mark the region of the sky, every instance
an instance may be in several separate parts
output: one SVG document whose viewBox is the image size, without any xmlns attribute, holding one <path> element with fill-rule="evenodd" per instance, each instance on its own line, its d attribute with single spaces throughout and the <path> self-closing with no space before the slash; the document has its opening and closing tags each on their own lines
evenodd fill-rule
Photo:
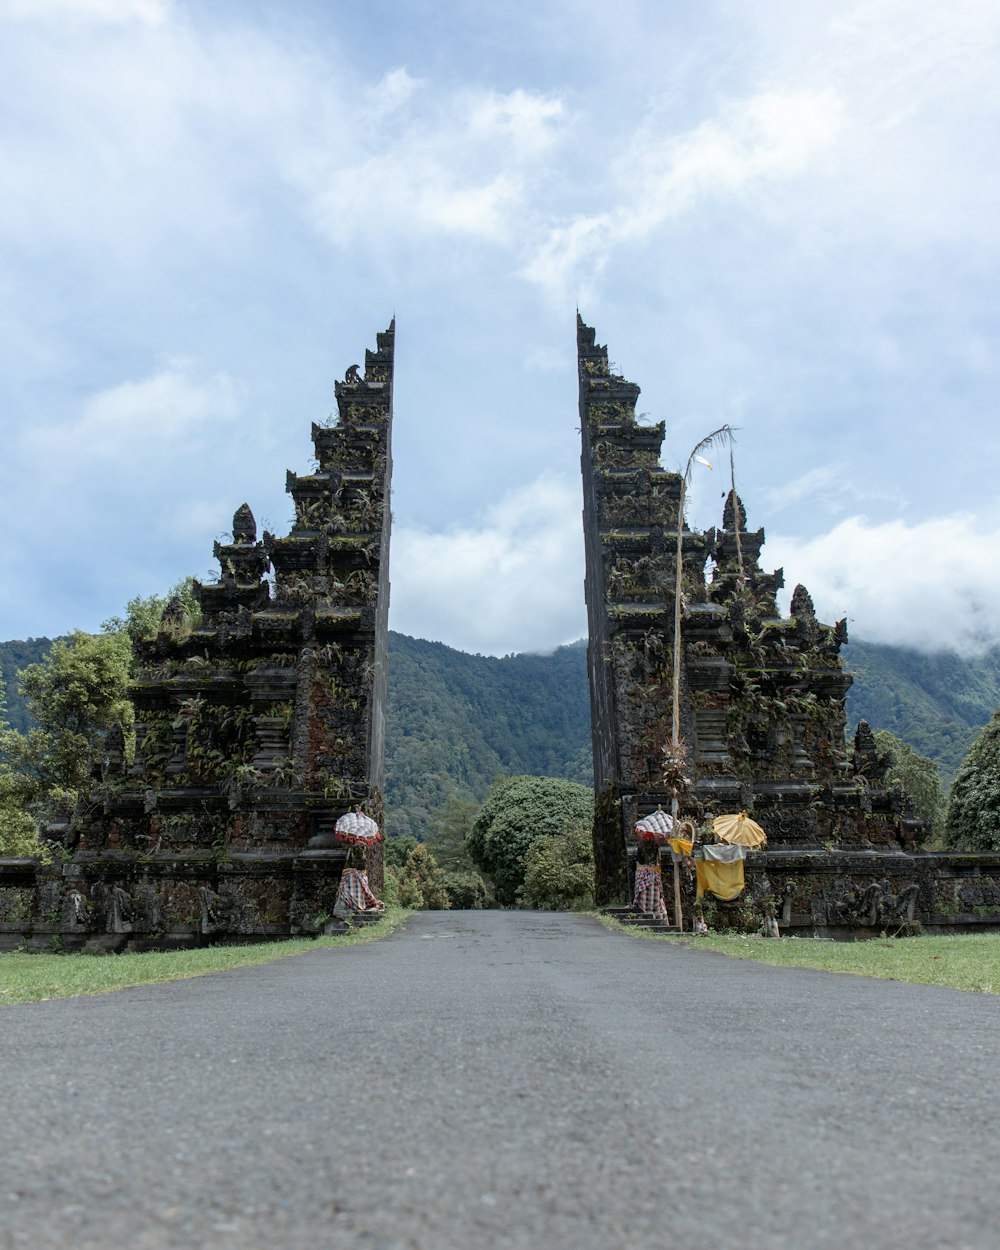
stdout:
<svg viewBox="0 0 1000 1250">
<path fill-rule="evenodd" d="M 284 470 L 309 471 L 311 425 L 334 410 L 333 384 L 396 315 L 391 627 L 484 655 L 547 649 L 585 635 L 575 336 L 577 307 L 622 373 L 642 386 L 639 411 L 667 425 L 663 464 L 678 469 L 699 438 L 725 421 L 737 426 L 736 479 L 753 527 L 765 526 L 764 568 L 784 567 L 787 589 L 804 582 L 825 620 L 846 616 L 856 638 L 973 653 L 1000 642 L 1000 500 L 995 415 L 1000 388 L 1000 0 L 693 0 L 476 0 L 198 0 L 0 0 L 0 513 L 4 559 L 0 638 L 93 630 L 130 600 L 212 572 L 211 548 L 243 501 L 276 534 L 291 524 Z M 688 522 L 719 524 L 729 468 L 694 475 Z"/>
</svg>

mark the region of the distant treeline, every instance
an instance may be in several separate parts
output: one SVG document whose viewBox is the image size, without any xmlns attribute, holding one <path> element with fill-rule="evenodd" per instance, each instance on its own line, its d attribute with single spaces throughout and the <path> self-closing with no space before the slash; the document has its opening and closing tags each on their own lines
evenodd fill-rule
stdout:
<svg viewBox="0 0 1000 1250">
<path fill-rule="evenodd" d="M 387 826 L 391 833 L 422 837 L 436 828 L 436 813 L 450 794 L 481 802 L 494 778 L 500 774 L 549 776 L 592 785 L 589 696 L 584 641 L 562 647 L 547 655 L 518 654 L 502 658 L 468 654 L 443 645 L 390 632 L 386 767 Z"/>
<path fill-rule="evenodd" d="M 393 632 L 390 636 L 389 694 L 386 757 L 387 832 L 424 837 L 437 827 L 439 810 L 450 796 L 480 801 L 498 774 L 526 774 L 556 777 L 592 784 L 589 699 L 584 641 L 562 647 L 547 655 L 520 654 L 501 658 L 474 655 Z M 857 641 L 845 648 L 845 661 L 856 677 L 847 702 L 849 733 L 860 718 L 894 734 L 937 762 L 947 785 L 976 735 L 1000 703 L 1000 647 L 971 660 L 947 652 L 927 655 L 903 648 Z M 13 676 L 22 668 L 41 659 L 52 643 L 47 638 L 0 643 L 0 668 L 5 679 L 8 723 L 24 731 L 30 723 Z"/>
<path fill-rule="evenodd" d="M 38 662 L 46 655 L 54 640 L 45 637 L 0 643 L 0 691 L 6 698 L 6 711 L 5 718 L 9 726 L 21 732 L 26 732 L 31 726 L 31 718 L 18 689 L 16 674 L 29 665 Z"/>
<path fill-rule="evenodd" d="M 980 657 L 964 658 L 952 652 L 925 654 L 905 648 L 853 640 L 843 651 L 846 664 L 856 677 L 847 700 L 848 724 L 852 729 L 859 719 L 866 719 L 873 728 L 888 730 L 937 763 L 944 783 L 949 784 L 976 736 L 1000 705 L 1000 647 L 995 647 Z"/>
</svg>

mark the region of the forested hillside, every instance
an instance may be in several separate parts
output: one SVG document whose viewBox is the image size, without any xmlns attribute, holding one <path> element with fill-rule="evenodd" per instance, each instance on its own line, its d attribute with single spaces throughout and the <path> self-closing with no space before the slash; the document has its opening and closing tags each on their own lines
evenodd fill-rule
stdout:
<svg viewBox="0 0 1000 1250">
<path fill-rule="evenodd" d="M 949 783 L 976 736 L 1000 704 L 1000 648 L 994 648 L 980 657 L 963 658 L 952 652 L 925 654 L 899 647 L 853 641 L 844 650 L 845 661 L 856 677 L 847 701 L 848 723 L 851 728 L 862 718 L 874 728 L 886 729 L 938 763 L 944 781 Z"/>
<path fill-rule="evenodd" d="M 387 825 L 390 833 L 424 835 L 436 826 L 436 812 L 450 795 L 481 801 L 496 774 L 546 775 L 591 784 L 591 767 L 585 642 L 563 647 L 548 655 L 514 655 L 502 658 L 466 654 L 443 645 L 391 632 L 386 771 Z M 845 660 L 855 676 L 847 707 L 849 731 L 863 717 L 875 728 L 887 729 L 938 763 L 944 780 L 948 783 L 978 732 L 1000 704 L 1000 647 L 979 658 L 965 659 L 948 652 L 926 655 L 901 648 L 855 641 L 845 649 Z M 51 641 L 41 638 L 0 644 L 0 662 L 5 680 L 9 721 L 14 728 L 26 729 L 28 721 L 13 678 L 19 669 L 42 658 Z"/>
<path fill-rule="evenodd" d="M 18 690 L 16 674 L 28 665 L 38 662 L 49 650 L 53 640 L 44 637 L 0 643 L 0 692 L 6 697 L 6 721 L 13 728 L 25 733 L 30 724 L 27 709 Z"/>
<path fill-rule="evenodd" d="M 584 641 L 560 648 L 548 655 L 514 655 L 502 658 L 466 654 L 443 645 L 390 632 L 386 780 L 387 824 L 393 834 L 425 835 L 434 825 L 433 813 L 451 793 L 481 801 L 493 779 L 500 773 L 544 775 L 591 784 L 590 718 Z"/>
</svg>

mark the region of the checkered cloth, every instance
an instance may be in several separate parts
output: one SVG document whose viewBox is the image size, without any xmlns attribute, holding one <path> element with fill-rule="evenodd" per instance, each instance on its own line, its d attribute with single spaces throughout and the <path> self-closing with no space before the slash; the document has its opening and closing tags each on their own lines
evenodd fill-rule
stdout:
<svg viewBox="0 0 1000 1250">
<path fill-rule="evenodd" d="M 355 912 L 364 912 L 383 909 L 384 904 L 371 892 L 366 872 L 351 868 L 344 868 L 334 906 L 334 915 L 339 916 Z"/>
<path fill-rule="evenodd" d="M 633 901 L 633 907 L 640 912 L 651 913 L 664 920 L 669 919 L 663 896 L 661 874 L 658 866 L 648 865 L 637 865 L 635 873 L 635 885 Z"/>
</svg>

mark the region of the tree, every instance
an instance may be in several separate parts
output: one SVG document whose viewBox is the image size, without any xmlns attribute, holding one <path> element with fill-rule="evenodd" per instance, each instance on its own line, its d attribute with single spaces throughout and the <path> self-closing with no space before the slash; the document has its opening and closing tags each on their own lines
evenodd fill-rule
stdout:
<svg viewBox="0 0 1000 1250">
<path fill-rule="evenodd" d="M 38 823 L 30 813 L 27 806 L 28 795 L 22 782 L 6 762 L 0 762 L 0 856 L 21 857 L 48 857 L 39 839 Z M 0 688 L 0 734 L 14 732 L 6 729 L 5 717 L 6 711 L 2 688 Z"/>
<path fill-rule="evenodd" d="M 519 901 L 528 907 L 547 910 L 582 910 L 594 905 L 594 863 L 592 831 L 588 826 L 577 825 L 569 828 L 560 836 L 545 835 L 536 839 L 528 849 L 525 860 L 524 884 L 519 893 Z"/>
<path fill-rule="evenodd" d="M 588 788 L 576 783 L 553 778 L 518 776 L 499 780 L 494 783 L 467 837 L 467 845 L 474 861 L 492 880 L 498 903 L 513 906 L 524 883 L 527 851 L 537 839 L 544 836 L 562 837 L 569 828 L 580 825 L 589 826 L 593 816 L 593 792 Z"/>
<path fill-rule="evenodd" d="M 132 642 L 155 636 L 167 606 L 173 601 L 180 609 L 170 628 L 188 633 L 201 615 L 190 577 L 173 588 L 168 596 L 136 597 L 127 603 L 125 618 L 115 617 L 104 623 L 101 634 L 93 635 L 78 630 L 65 639 L 56 639 L 41 660 L 20 670 L 17 682 L 33 726 L 24 732 L 9 727 L 0 702 L 0 844 L 0 854 L 37 854 L 38 824 L 71 810 L 92 786 L 102 758 L 106 734 L 114 726 L 120 726 L 128 754 L 132 743 L 133 708 L 127 693 L 133 670 Z"/>
<path fill-rule="evenodd" d="M 131 671 L 131 647 L 126 634 L 91 635 L 77 630 L 68 639 L 55 641 L 44 660 L 21 671 L 19 683 L 36 726 L 25 733 L 6 728 L 0 731 L 0 753 L 9 764 L 8 791 L 18 796 L 22 809 L 41 819 L 51 815 L 56 808 L 72 807 L 79 795 L 89 787 L 100 760 L 106 731 L 117 723 L 125 733 L 131 729 L 132 708 L 126 694 Z"/>
<path fill-rule="evenodd" d="M 916 816 L 926 823 L 930 837 L 935 840 L 940 838 L 944 832 L 945 800 L 937 764 L 931 759 L 920 754 L 908 743 L 886 730 L 876 730 L 873 735 L 880 751 L 888 752 L 892 760 L 887 775 L 887 782 L 902 786 L 912 801 Z"/>
<path fill-rule="evenodd" d="M 7 764 L 0 764 L 0 856 L 48 858 L 48 853 L 40 842 L 38 823 L 27 809 L 17 776 Z"/>
<path fill-rule="evenodd" d="M 430 814 L 434 831 L 425 839 L 425 844 L 441 867 L 450 872 L 468 872 L 475 869 L 466 841 L 467 836 L 480 810 L 480 803 L 451 793 L 441 806 Z"/>
<path fill-rule="evenodd" d="M 417 843 L 409 853 L 402 867 L 397 870 L 397 896 L 399 904 L 405 907 L 421 909 L 449 909 L 450 901 L 445 886 L 445 874 L 423 844 Z"/>
<path fill-rule="evenodd" d="M 1000 850 L 1000 709 L 998 709 L 976 739 L 959 769 L 952 787 L 947 817 L 946 840 L 948 845 L 956 849 L 990 852 Z"/>
<path fill-rule="evenodd" d="M 103 634 L 126 634 L 133 643 L 154 638 L 160 627 L 167 604 L 175 603 L 180 609 L 177 629 L 188 632 L 198 624 L 201 618 L 201 606 L 194 593 L 194 578 L 188 577 L 180 581 L 165 595 L 137 596 L 128 601 L 124 617 L 114 616 L 103 622 L 101 629 Z"/>
<path fill-rule="evenodd" d="M 488 906 L 490 902 L 487 884 L 479 871 L 444 871 L 444 886 L 451 908 L 457 910 L 471 910 L 482 909 Z"/>
</svg>

